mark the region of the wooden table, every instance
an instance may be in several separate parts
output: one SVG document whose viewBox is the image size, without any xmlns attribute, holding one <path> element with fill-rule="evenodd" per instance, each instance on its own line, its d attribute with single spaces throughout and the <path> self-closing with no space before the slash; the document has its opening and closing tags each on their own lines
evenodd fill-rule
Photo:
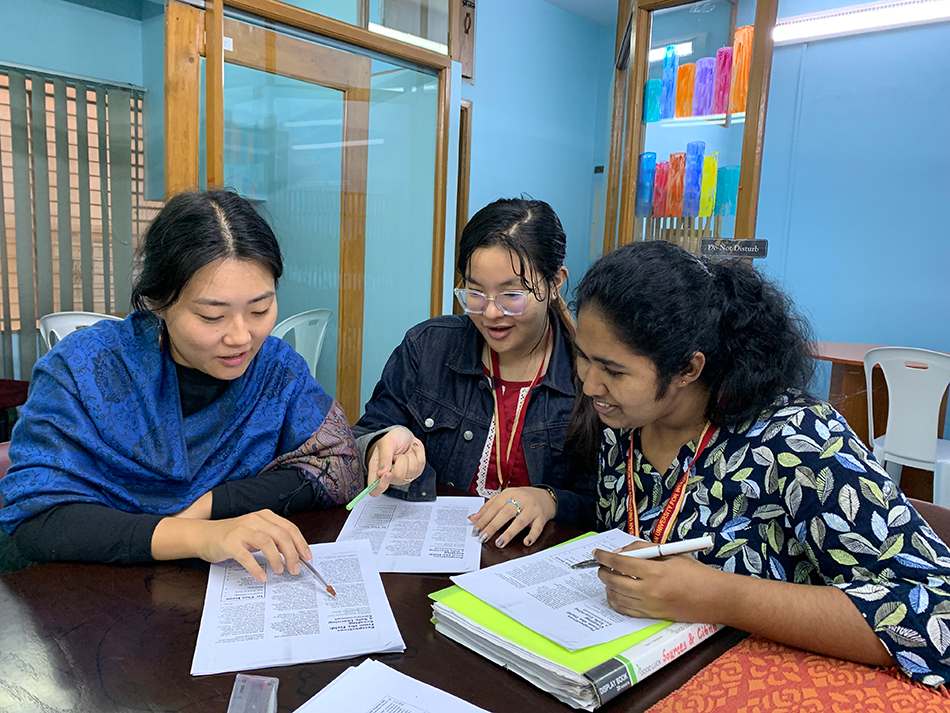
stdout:
<svg viewBox="0 0 950 713">
<path fill-rule="evenodd" d="M 192 561 L 158 566 L 46 564 L 0 576 L 0 709 L 6 713 L 60 711 L 108 713 L 150 711 L 225 713 L 234 680 L 234 673 L 196 678 L 189 675 L 207 583 L 208 564 Z M 373 656 L 400 671 L 496 713 L 573 710 L 512 674 L 437 633 L 431 623 L 431 603 L 427 595 L 450 584 L 446 576 L 385 574 L 381 575 L 406 646 L 405 653 Z M 727 628 L 599 710 L 641 712 L 685 683 L 690 677 L 743 638 L 746 634 Z M 362 662 L 363 658 L 266 669 L 257 673 L 279 678 L 279 711 L 292 712 L 350 666 Z M 311 543 L 334 540 L 345 520 L 346 510 L 341 509 L 292 517 Z M 503 550 L 484 545 L 482 559 L 483 567 L 524 555 L 529 551 L 517 541 Z M 546 548 L 578 534 L 575 530 L 550 523 L 537 544 Z"/>
<path fill-rule="evenodd" d="M 829 402 L 835 407 L 865 444 L 873 451 L 872 438 L 868 431 L 868 409 L 867 386 L 864 367 L 864 357 L 868 350 L 884 345 L 831 342 L 818 342 L 813 345 L 813 357 L 820 360 L 832 362 Z M 901 489 L 908 496 L 932 502 L 933 472 L 904 466 L 901 478 Z M 886 431 L 888 407 L 888 392 L 882 370 L 877 366 L 872 372 L 872 390 L 874 405 L 874 435 L 879 436 Z M 946 393 L 941 406 L 939 424 L 943 424 L 946 412 L 947 398 Z"/>
</svg>

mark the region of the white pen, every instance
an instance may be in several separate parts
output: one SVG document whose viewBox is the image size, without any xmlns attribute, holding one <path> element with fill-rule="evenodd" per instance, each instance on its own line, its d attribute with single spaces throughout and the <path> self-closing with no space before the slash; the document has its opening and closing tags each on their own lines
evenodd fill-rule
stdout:
<svg viewBox="0 0 950 713">
<path fill-rule="evenodd" d="M 689 553 L 705 550 L 713 547 L 713 540 L 711 536 L 705 535 L 702 537 L 669 543 L 628 551 L 617 553 L 623 556 L 639 559 L 651 559 L 678 554 Z M 582 569 L 602 566 L 596 559 L 589 559 L 571 565 L 571 569 Z"/>
</svg>

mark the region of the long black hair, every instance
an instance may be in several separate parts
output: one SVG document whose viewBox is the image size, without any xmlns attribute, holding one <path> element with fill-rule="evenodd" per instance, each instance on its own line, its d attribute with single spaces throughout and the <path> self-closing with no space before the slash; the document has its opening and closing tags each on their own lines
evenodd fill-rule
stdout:
<svg viewBox="0 0 950 713">
<path fill-rule="evenodd" d="M 698 258 L 672 243 L 657 241 L 630 244 L 603 257 L 590 267 L 576 290 L 576 310 L 593 307 L 605 318 L 618 340 L 635 353 L 650 358 L 658 373 L 656 399 L 663 398 L 673 379 L 683 372 L 697 351 L 706 357 L 699 380 L 711 393 L 704 416 L 715 425 L 738 425 L 752 419 L 787 389 L 808 390 L 815 370 L 809 347 L 812 340 L 810 326 L 783 292 L 743 260 L 714 262 Z M 569 433 L 589 453 L 591 428 L 585 424 L 593 410 L 578 407 Z"/>
<path fill-rule="evenodd" d="M 472 255 L 480 248 L 502 246 L 511 252 L 515 273 L 520 277 L 523 287 L 540 302 L 550 295 L 548 310 L 550 319 L 559 321 L 573 366 L 575 325 L 566 303 L 553 286 L 555 276 L 564 263 L 566 251 L 566 234 L 558 217 L 550 205 L 544 201 L 522 198 L 498 199 L 481 209 L 469 220 L 460 238 L 456 268 L 463 279 L 467 279 Z M 535 277 L 534 282 L 529 281 L 529 268 Z"/>
<path fill-rule="evenodd" d="M 278 241 L 269 225 L 248 200 L 231 191 L 216 191 L 180 193 L 168 202 L 147 228 L 137 258 L 140 270 L 132 289 L 132 309 L 137 310 L 160 311 L 171 306 L 180 298 L 182 291 L 198 270 L 219 258 L 231 258 L 258 262 L 269 270 L 274 279 L 275 289 L 283 271 L 283 261 Z"/>
</svg>

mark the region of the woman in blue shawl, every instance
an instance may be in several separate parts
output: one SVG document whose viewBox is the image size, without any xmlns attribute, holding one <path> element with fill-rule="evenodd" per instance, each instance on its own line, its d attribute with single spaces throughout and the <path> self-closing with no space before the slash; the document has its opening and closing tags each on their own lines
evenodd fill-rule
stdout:
<svg viewBox="0 0 950 713">
<path fill-rule="evenodd" d="M 266 576 L 251 553 L 260 550 L 276 572 L 299 572 L 299 556 L 310 559 L 307 543 L 297 528 L 280 514 L 336 506 L 353 497 L 365 484 L 364 471 L 342 408 L 313 379 L 304 360 L 283 341 L 269 336 L 277 315 L 276 289 L 283 267 L 279 245 L 270 227 L 246 200 L 229 191 L 181 194 L 170 201 L 147 229 L 141 253 L 141 271 L 133 290 L 133 313 L 123 321 L 104 321 L 76 332 L 57 344 L 34 368 L 29 399 L 13 432 L 8 475 L 0 482 L 0 524 L 28 559 L 133 562 L 197 557 L 213 563 L 234 558 L 260 581 Z"/>
</svg>

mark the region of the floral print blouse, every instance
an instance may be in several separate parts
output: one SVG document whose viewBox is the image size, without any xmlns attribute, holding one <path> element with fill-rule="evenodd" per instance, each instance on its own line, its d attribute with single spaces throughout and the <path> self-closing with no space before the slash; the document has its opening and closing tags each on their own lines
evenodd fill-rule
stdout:
<svg viewBox="0 0 950 713">
<path fill-rule="evenodd" d="M 841 416 L 829 404 L 789 391 L 758 416 L 754 423 L 718 428 L 691 471 L 681 511 L 668 538 L 672 541 L 710 534 L 715 547 L 697 556 L 700 561 L 725 571 L 791 582 L 836 586 L 848 595 L 902 669 L 914 679 L 935 687 L 950 680 L 950 550 L 912 507 Z M 683 469 L 693 458 L 699 439 L 684 446 L 665 474 L 655 471 L 640 452 L 639 430 L 603 428 L 600 454 L 597 514 L 600 529 L 627 528 L 627 455 L 632 437 L 636 504 L 642 536 L 648 539 Z"/>
</svg>

